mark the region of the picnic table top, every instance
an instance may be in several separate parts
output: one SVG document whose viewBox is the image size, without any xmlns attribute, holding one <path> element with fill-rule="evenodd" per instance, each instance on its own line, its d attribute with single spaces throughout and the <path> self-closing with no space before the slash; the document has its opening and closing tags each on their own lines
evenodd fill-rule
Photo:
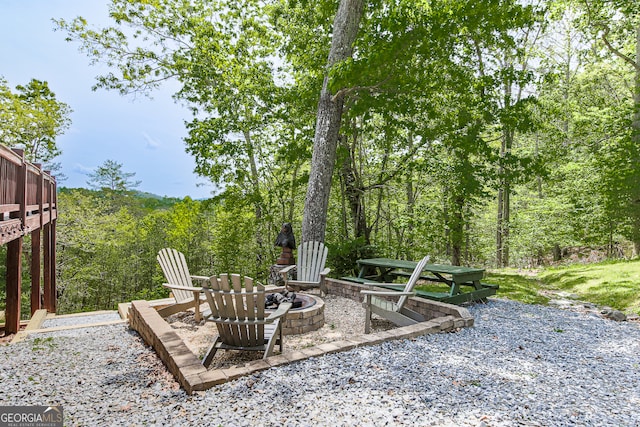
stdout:
<svg viewBox="0 0 640 427">
<path fill-rule="evenodd" d="M 413 289 L 417 296 L 454 304 L 461 304 L 467 302 L 482 300 L 496 293 L 499 286 L 481 283 L 485 270 L 480 268 L 474 268 L 459 266 L 439 264 L 426 264 L 423 271 L 433 273 L 430 275 L 420 276 L 430 281 L 446 283 L 449 287 L 449 292 L 439 292 Z M 399 275 L 406 275 L 408 271 L 414 270 L 417 265 L 417 261 L 401 260 L 386 258 L 359 259 L 357 262 L 360 269 L 358 277 L 342 277 L 345 280 L 377 286 L 395 290 L 402 290 L 405 285 L 400 284 L 384 283 L 388 277 L 393 277 Z M 377 268 L 377 273 L 372 274 L 366 272 L 368 266 Z M 461 290 L 461 286 L 472 287 L 471 291 L 465 292 Z M 444 275 L 452 277 L 447 279 Z"/>
<path fill-rule="evenodd" d="M 390 259 L 392 258 L 371 258 L 369 259 L 363 259 L 357 260 L 358 266 L 373 266 L 385 268 L 398 268 L 412 270 L 416 267 L 417 261 Z M 459 266 L 440 264 L 426 264 L 425 269 L 427 271 L 449 274 L 481 273 L 485 271 L 484 269 L 474 268 Z"/>
</svg>

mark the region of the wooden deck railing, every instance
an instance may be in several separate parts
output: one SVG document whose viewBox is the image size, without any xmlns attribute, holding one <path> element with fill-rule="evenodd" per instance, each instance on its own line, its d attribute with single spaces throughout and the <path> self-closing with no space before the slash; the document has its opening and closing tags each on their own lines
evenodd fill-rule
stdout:
<svg viewBox="0 0 640 427">
<path fill-rule="evenodd" d="M 57 216 L 56 181 L 48 172 L 42 170 L 41 165 L 35 165 L 25 161 L 23 151 L 18 149 L 9 149 L 0 144 L 0 245 L 7 245 L 6 263 L 7 267 L 6 282 L 5 335 L 18 332 L 20 324 L 22 280 L 22 255 L 23 237 L 31 233 L 31 314 L 43 306 L 50 312 L 56 311 L 55 259 L 55 228 Z"/>
</svg>

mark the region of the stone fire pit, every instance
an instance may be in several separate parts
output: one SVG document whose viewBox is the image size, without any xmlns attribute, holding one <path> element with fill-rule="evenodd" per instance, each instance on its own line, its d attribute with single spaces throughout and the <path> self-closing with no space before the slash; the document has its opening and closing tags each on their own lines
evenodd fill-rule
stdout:
<svg viewBox="0 0 640 427">
<path fill-rule="evenodd" d="M 295 302 L 301 301 L 301 306 L 296 308 L 291 308 L 287 314 L 286 320 L 283 324 L 283 335 L 293 335 L 302 334 L 317 330 L 322 328 L 325 322 L 324 310 L 325 304 L 323 300 L 318 296 L 310 294 L 302 294 L 297 292 Z"/>
</svg>

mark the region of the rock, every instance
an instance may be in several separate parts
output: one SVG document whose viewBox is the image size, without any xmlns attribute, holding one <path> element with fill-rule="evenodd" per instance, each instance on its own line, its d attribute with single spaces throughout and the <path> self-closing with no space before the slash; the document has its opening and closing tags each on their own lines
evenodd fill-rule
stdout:
<svg viewBox="0 0 640 427">
<path fill-rule="evenodd" d="M 602 310 L 601 314 L 606 318 L 620 322 L 625 321 L 627 320 L 627 316 L 622 312 L 618 310 L 610 309 L 604 309 L 606 310 Z"/>
</svg>

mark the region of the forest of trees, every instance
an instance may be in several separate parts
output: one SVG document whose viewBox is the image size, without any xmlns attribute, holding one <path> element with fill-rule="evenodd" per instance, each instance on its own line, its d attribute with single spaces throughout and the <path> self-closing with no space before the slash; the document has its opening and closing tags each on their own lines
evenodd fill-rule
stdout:
<svg viewBox="0 0 640 427">
<path fill-rule="evenodd" d="M 165 296 L 155 254 L 168 245 L 184 252 L 194 273 L 240 272 L 264 280 L 278 253 L 273 243 L 282 222 L 292 222 L 298 241 L 323 239 L 331 249 L 329 262 L 338 276 L 347 272 L 359 257 L 374 255 L 416 259 L 428 253 L 435 262 L 491 267 L 533 267 L 583 256 L 592 259 L 639 256 L 640 252 L 640 3 L 623 0 L 508 0 L 425 2 L 410 0 L 290 0 L 215 2 L 200 0 L 159 0 L 154 2 L 111 0 L 112 28 L 94 28 L 82 18 L 56 21 L 58 26 L 94 60 L 108 64 L 113 72 L 98 77 L 96 86 L 129 94 L 150 93 L 169 78 L 180 82 L 175 98 L 192 108 L 193 118 L 187 125 L 186 150 L 196 159 L 196 172 L 224 189 L 209 200 L 170 200 L 136 196 L 130 188 L 66 189 L 59 194 L 59 279 L 61 309 L 72 311 L 109 307 L 126 299 Z"/>
</svg>

